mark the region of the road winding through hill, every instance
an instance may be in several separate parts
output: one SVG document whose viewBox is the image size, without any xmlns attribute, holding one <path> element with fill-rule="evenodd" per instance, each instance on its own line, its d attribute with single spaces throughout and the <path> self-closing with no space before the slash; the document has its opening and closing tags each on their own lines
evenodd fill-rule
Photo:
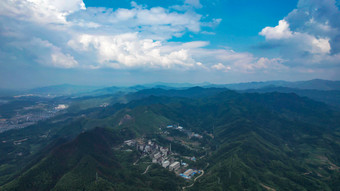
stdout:
<svg viewBox="0 0 340 191">
<path fill-rule="evenodd" d="M 136 159 L 138 160 L 134 162 L 133 165 L 136 165 L 139 161 L 141 159 Z"/>
<path fill-rule="evenodd" d="M 148 165 L 146 169 L 142 174 L 146 174 L 148 171 L 151 165 L 152 164 Z"/>
</svg>

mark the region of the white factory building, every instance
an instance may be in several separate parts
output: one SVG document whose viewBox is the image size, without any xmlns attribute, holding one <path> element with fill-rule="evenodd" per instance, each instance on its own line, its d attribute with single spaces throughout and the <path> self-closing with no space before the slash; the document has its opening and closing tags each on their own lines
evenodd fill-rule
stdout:
<svg viewBox="0 0 340 191">
<path fill-rule="evenodd" d="M 171 171 L 176 170 L 180 168 L 180 163 L 179 162 L 175 162 L 173 163 L 169 166 L 169 170 Z"/>
</svg>

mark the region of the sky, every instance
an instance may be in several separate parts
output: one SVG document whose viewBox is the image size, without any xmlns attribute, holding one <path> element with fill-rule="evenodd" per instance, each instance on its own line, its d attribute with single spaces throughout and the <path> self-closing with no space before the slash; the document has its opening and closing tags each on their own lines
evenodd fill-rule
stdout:
<svg viewBox="0 0 340 191">
<path fill-rule="evenodd" d="M 28 88 L 68 83 L 80 85 L 131 85 L 156 82 L 189 83 L 207 82 L 220 84 L 255 81 L 283 80 L 292 81 L 316 79 L 340 80 L 340 0 L 184 0 L 59 0 L 2 0 L 0 7 L 0 88 L 13 89 Z"/>
</svg>

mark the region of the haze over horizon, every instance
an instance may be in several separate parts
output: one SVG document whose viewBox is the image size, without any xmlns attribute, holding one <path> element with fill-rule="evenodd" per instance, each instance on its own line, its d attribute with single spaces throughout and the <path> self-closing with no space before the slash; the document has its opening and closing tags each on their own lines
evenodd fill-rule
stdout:
<svg viewBox="0 0 340 191">
<path fill-rule="evenodd" d="M 265 0 L 253 1 L 237 0 L 177 0 L 151 1 L 143 0 L 129 1 L 62 0 L 57 2 L 50 0 L 4 0 L 0 5 L 0 88 L 14 89 L 39 87 L 60 84 L 93 85 L 93 86 L 128 85 L 144 84 L 156 82 L 181 83 L 200 83 L 205 82 L 223 84 L 243 82 L 280 80 L 295 81 L 317 79 L 340 80 L 340 13 L 338 0 L 279 0 L 275 1 Z"/>
</svg>

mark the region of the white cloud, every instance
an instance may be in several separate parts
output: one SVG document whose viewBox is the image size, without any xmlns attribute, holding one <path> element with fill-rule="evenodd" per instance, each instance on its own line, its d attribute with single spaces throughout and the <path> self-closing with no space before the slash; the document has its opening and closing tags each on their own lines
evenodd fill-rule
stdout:
<svg viewBox="0 0 340 191">
<path fill-rule="evenodd" d="M 59 1 L 51 0 L 2 0 L 0 7 L 0 15 L 3 15 L 15 18 L 17 19 L 30 21 L 45 24 L 53 23 L 54 24 L 67 24 L 66 16 L 72 13 L 77 11 L 86 9 L 84 4 L 82 0 L 57 0 Z"/>
<path fill-rule="evenodd" d="M 237 60 L 234 61 L 226 65 L 226 64 L 219 63 L 211 66 L 212 69 L 221 71 L 226 72 L 231 71 L 245 73 L 265 72 L 276 71 L 286 71 L 289 69 L 288 67 L 283 65 L 282 63 L 286 62 L 282 59 L 278 58 L 275 58 L 271 59 L 264 57 L 259 58 L 251 57 L 247 59 L 250 62 L 244 62 Z"/>
<path fill-rule="evenodd" d="M 297 32 L 292 32 L 289 27 L 289 23 L 288 22 L 284 20 L 280 20 L 278 26 L 274 27 L 267 27 L 262 30 L 259 34 L 265 36 L 267 40 L 280 40 L 288 44 L 294 45 L 296 49 L 298 47 L 301 51 L 306 51 L 312 54 L 325 54 L 330 53 L 331 47 L 329 43 L 329 39 L 327 38 L 316 37 L 307 33 Z"/>
<path fill-rule="evenodd" d="M 208 41 L 193 41 L 191 42 L 184 43 L 183 42 L 182 47 L 187 49 L 198 48 L 204 47 L 210 44 Z"/>
<path fill-rule="evenodd" d="M 289 68 L 281 63 L 287 62 L 286 61 L 280 58 L 276 58 L 270 59 L 263 57 L 262 57 L 257 60 L 257 61 L 253 66 L 254 68 L 263 69 L 267 69 L 269 68 L 277 70 L 285 70 Z"/>
<path fill-rule="evenodd" d="M 185 0 L 184 4 L 192 6 L 196 8 L 202 8 L 203 7 L 199 0 Z"/>
<path fill-rule="evenodd" d="M 196 62 L 196 65 L 201 66 L 202 66 L 204 65 L 200 62 Z"/>
<path fill-rule="evenodd" d="M 269 46 L 273 45 L 273 48 L 278 48 L 283 59 L 286 60 L 285 64 L 295 67 L 303 66 L 308 67 L 325 67 L 334 65 L 334 63 L 340 64 L 340 61 L 335 59 L 340 52 L 340 26 L 339 22 L 340 16 L 340 12 L 336 5 L 334 0 L 326 0 L 322 1 L 314 0 L 299 0 L 298 6 L 283 19 L 279 21 L 278 25 L 274 27 L 265 27 L 259 34 L 265 37 Z"/>
<path fill-rule="evenodd" d="M 231 68 L 230 66 L 226 66 L 221 63 L 217 63 L 219 64 L 216 64 L 210 67 L 213 69 L 220 70 L 226 72 L 232 69 Z"/>
<path fill-rule="evenodd" d="M 108 67 L 124 69 L 129 68 L 152 68 L 175 69 L 203 69 L 209 71 L 210 69 L 222 71 L 249 72 L 254 72 L 262 70 L 281 70 L 286 68 L 280 64 L 284 61 L 281 59 L 258 58 L 249 53 L 239 53 L 232 50 L 224 49 L 204 49 L 210 43 L 206 41 L 196 41 L 185 43 L 165 43 L 158 41 L 143 38 L 137 33 L 127 33 L 118 35 L 94 35 L 86 34 L 76 36 L 68 42 L 69 46 L 81 54 L 94 54 L 97 56 L 89 63 L 99 63 L 95 65 L 92 64 L 88 67 L 95 68 Z"/>
<path fill-rule="evenodd" d="M 213 28 L 219 25 L 222 21 L 222 19 L 220 18 L 213 18 L 215 19 L 211 19 L 213 20 L 209 22 L 204 22 L 203 21 L 202 26 L 209 27 Z"/>
<path fill-rule="evenodd" d="M 288 67 L 283 65 L 282 63 L 283 63 L 286 61 L 280 58 L 274 58 L 270 59 L 265 57 L 256 58 L 258 57 L 249 57 L 248 59 L 247 57 L 248 62 L 237 61 L 232 64 L 233 71 L 241 72 L 245 73 L 266 72 L 273 71 L 277 72 L 278 71 L 284 71 L 289 69 Z"/>
<path fill-rule="evenodd" d="M 264 70 L 282 69 L 275 64 L 275 60 L 257 57 L 250 53 L 244 52 L 238 52 L 228 49 L 208 49 L 209 41 L 175 42 L 168 42 L 174 37 L 180 37 L 186 33 L 199 33 L 205 27 L 214 27 L 222 23 L 220 18 L 202 21 L 202 15 L 196 13 L 194 8 L 199 8 L 201 4 L 196 0 L 187 0 L 178 12 L 174 7 L 167 8 L 159 7 L 148 7 L 132 2 L 130 9 L 120 8 L 115 10 L 106 8 L 85 7 L 82 0 L 71 0 L 65 3 L 66 0 L 57 1 L 47 0 L 27 0 L 19 1 L 3 0 L 6 2 L 0 5 L 0 14 L 12 19 L 0 35 L 9 35 L 5 38 L 15 38 L 16 45 L 11 47 L 24 50 L 35 56 L 35 61 L 43 65 L 64 68 L 82 67 L 87 68 L 102 68 L 109 67 L 119 69 L 168 69 L 218 71 L 249 72 Z M 313 47 L 319 47 L 310 51 L 325 51 L 327 47 L 325 41 L 319 38 L 314 43 Z"/>
<path fill-rule="evenodd" d="M 165 40 L 170 39 L 173 37 L 179 37 L 188 32 L 192 32 L 197 33 L 201 31 L 201 27 L 205 27 L 201 20 L 202 16 L 192 11 L 179 12 L 161 7 L 154 7 L 148 8 L 136 5 L 132 9 L 120 8 L 116 10 L 106 8 L 96 8 L 90 7 L 85 11 L 81 11 L 73 14 L 68 17 L 69 22 L 76 23 L 85 21 L 100 24 L 101 26 L 98 30 L 110 32 L 110 34 L 118 34 L 138 31 L 147 38 L 151 38 L 157 40 Z"/>
<path fill-rule="evenodd" d="M 289 68 L 282 64 L 287 61 L 280 58 L 274 58 L 270 59 L 265 57 L 257 57 L 250 53 L 244 52 L 236 52 L 232 50 L 228 49 L 215 49 L 196 48 L 188 50 L 192 54 L 193 59 L 198 60 L 203 63 L 211 69 L 219 71 L 227 72 L 227 71 L 239 73 L 253 73 L 258 72 L 281 71 L 285 71 Z"/>
<path fill-rule="evenodd" d="M 186 11 L 190 10 L 199 9 L 203 7 L 201 3 L 200 4 L 200 0 L 185 0 L 183 5 L 174 5 L 169 8 L 179 11 Z"/>
<path fill-rule="evenodd" d="M 266 37 L 266 39 L 285 39 L 289 38 L 293 36 L 291 30 L 290 32 L 289 24 L 284 20 L 280 20 L 279 23 L 279 25 L 275 27 L 265 27 L 259 34 Z"/>
<path fill-rule="evenodd" d="M 311 42 L 312 46 L 311 53 L 317 54 L 320 53 L 326 53 L 326 54 L 330 53 L 331 47 L 329 43 L 329 39 L 327 38 L 320 38 L 318 39 L 314 37 L 311 37 Z"/>
<path fill-rule="evenodd" d="M 114 9 L 92 7 L 86 8 L 82 0 L 62 0 L 58 1 L 48 0 L 5 0 L 0 5 L 0 15 L 10 18 L 5 28 L 0 34 L 19 46 L 13 46 L 18 49 L 23 48 L 36 57 L 36 61 L 45 65 L 67 68 L 78 67 L 87 67 L 98 68 L 103 67 L 126 68 L 180 68 L 184 69 L 196 67 L 205 67 L 202 63 L 195 61 L 188 50 L 206 46 L 210 42 L 202 41 L 170 44 L 166 41 L 174 36 L 179 37 L 188 32 L 198 33 L 202 27 L 201 15 L 192 10 L 177 11 L 170 8 L 156 7 L 147 8 L 134 2 L 130 3 L 133 7 L 129 9 L 120 8 Z M 199 1 L 192 1 L 188 0 L 183 6 L 189 5 L 195 7 L 200 5 Z M 27 44 L 28 40 L 31 46 L 38 47 L 30 50 Z M 5 19 L 0 18 L 0 22 L 6 22 Z M 26 47 L 20 46 L 20 44 L 26 44 Z M 213 19 L 213 23 L 220 22 Z"/>
<path fill-rule="evenodd" d="M 51 54 L 51 62 L 46 64 L 50 64 L 51 63 L 53 66 L 63 68 L 73 68 L 77 66 L 78 66 L 78 62 L 69 54 L 63 54 L 59 49 Z"/>
<path fill-rule="evenodd" d="M 178 49 L 170 52 L 169 49 L 165 49 L 160 41 L 155 41 L 151 39 L 141 39 L 138 35 L 138 33 L 127 33 L 113 36 L 81 35 L 74 39 L 69 41 L 69 46 L 78 51 L 88 52 L 95 52 L 99 63 L 96 67 L 102 67 L 104 66 L 116 68 L 136 68 L 140 67 L 161 68 L 177 68 L 186 69 L 194 66 L 195 62 L 186 49 Z"/>
<path fill-rule="evenodd" d="M 33 46 L 35 50 L 39 50 L 39 52 L 34 52 L 36 57 L 36 61 L 40 63 L 40 64 L 61 68 L 73 68 L 78 66 L 78 62 L 69 54 L 64 54 L 60 48 L 55 46 L 49 42 L 38 38 L 33 38 L 28 44 L 22 45 L 27 49 L 32 49 Z"/>
</svg>

